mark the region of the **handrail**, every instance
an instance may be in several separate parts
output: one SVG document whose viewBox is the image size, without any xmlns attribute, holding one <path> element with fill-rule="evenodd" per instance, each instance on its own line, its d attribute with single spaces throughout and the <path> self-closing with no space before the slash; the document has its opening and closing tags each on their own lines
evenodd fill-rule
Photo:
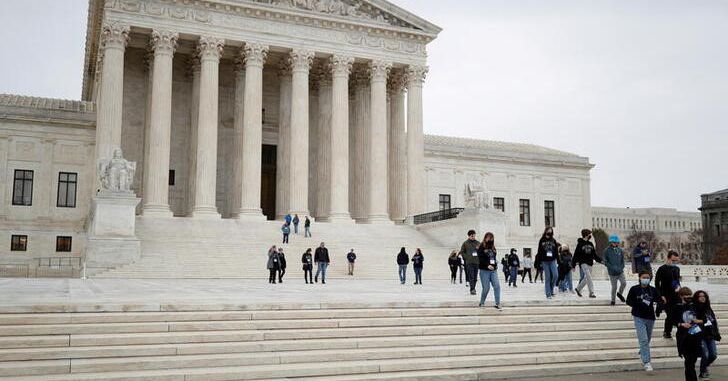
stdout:
<svg viewBox="0 0 728 381">
<path fill-rule="evenodd" d="M 456 218 L 465 208 L 452 208 L 416 215 L 413 218 L 413 222 L 415 225 L 433 222 L 451 219 Z"/>
</svg>

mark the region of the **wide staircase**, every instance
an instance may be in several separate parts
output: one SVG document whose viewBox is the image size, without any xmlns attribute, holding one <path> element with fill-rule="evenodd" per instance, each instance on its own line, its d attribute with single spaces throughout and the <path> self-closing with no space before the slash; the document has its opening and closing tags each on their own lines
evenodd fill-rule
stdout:
<svg viewBox="0 0 728 381">
<path fill-rule="evenodd" d="M 501 312 L 491 308 L 477 308 L 465 303 L 455 305 L 394 307 L 373 303 L 367 308 L 330 305 L 326 308 L 285 310 L 282 305 L 261 306 L 251 309 L 226 310 L 203 305 L 187 305 L 186 309 L 150 312 L 124 310 L 105 312 L 33 312 L 43 308 L 0 308 L 0 380 L 40 380 L 205 380 L 449 380 L 520 379 L 528 377 L 636 370 L 641 369 L 633 326 L 627 307 L 598 306 L 585 303 L 581 305 L 534 305 L 506 306 Z M 674 341 L 659 338 L 663 323 L 657 322 L 652 348 L 653 364 L 657 369 L 680 368 L 683 364 L 677 356 Z M 728 305 L 715 305 L 719 321 L 728 321 Z M 719 351 L 725 352 L 728 346 L 720 345 Z M 66 305 L 60 311 L 74 310 Z"/>
<path fill-rule="evenodd" d="M 165 220 L 138 217 L 136 231 L 141 243 L 142 256 L 137 262 L 91 275 L 103 278 L 266 278 L 267 251 L 273 245 L 281 246 L 282 236 L 280 231 L 281 223 L 276 221 L 244 222 L 227 219 L 208 221 L 185 218 L 176 218 Z M 299 235 L 291 234 L 289 244 L 283 245 L 289 271 L 301 272 L 301 255 L 308 248 L 315 249 L 322 242 L 326 243 L 332 262 L 328 272 L 331 277 L 347 277 L 346 255 L 352 247 L 357 254 L 356 277 L 360 279 L 376 279 L 393 278 L 397 276 L 396 255 L 403 245 L 412 256 L 416 247 L 421 247 L 425 257 L 424 275 L 429 279 L 444 279 L 448 278 L 447 257 L 453 248 L 441 246 L 410 226 L 320 223 L 314 223 L 312 228 L 313 238 L 304 238 L 302 223 Z"/>
</svg>

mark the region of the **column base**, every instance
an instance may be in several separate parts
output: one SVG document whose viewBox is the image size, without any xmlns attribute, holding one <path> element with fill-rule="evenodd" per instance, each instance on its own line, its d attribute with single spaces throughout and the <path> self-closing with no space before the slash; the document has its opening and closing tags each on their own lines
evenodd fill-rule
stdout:
<svg viewBox="0 0 728 381">
<path fill-rule="evenodd" d="M 372 215 L 361 222 L 367 224 L 388 225 L 394 225 L 394 221 L 390 220 L 388 216 L 384 215 Z"/>
<path fill-rule="evenodd" d="M 191 218 L 200 219 L 211 219 L 209 220 L 221 219 L 221 215 L 217 211 L 217 207 L 211 207 L 201 206 L 199 207 L 195 207 L 192 212 L 190 216 Z"/>
<path fill-rule="evenodd" d="M 144 205 L 142 207 L 141 216 L 145 217 L 158 218 L 173 218 L 173 213 L 170 209 L 168 205 Z"/>
<path fill-rule="evenodd" d="M 258 209 L 245 209 L 239 211 L 233 218 L 240 221 L 266 221 L 267 217 L 262 214 L 262 210 Z"/>
<path fill-rule="evenodd" d="M 347 213 L 336 213 L 338 214 L 333 214 L 329 216 L 317 218 L 317 222 L 335 223 L 346 224 L 354 224 L 357 222 Z"/>
</svg>

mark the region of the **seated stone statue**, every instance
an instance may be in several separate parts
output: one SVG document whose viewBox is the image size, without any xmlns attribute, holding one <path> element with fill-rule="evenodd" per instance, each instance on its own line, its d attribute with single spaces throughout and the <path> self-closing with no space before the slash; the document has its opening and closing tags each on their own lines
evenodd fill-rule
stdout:
<svg viewBox="0 0 728 381">
<path fill-rule="evenodd" d="M 465 192 L 466 207 L 478 209 L 487 209 L 489 206 L 488 200 L 488 196 L 485 189 L 485 186 L 480 183 L 475 181 L 471 181 L 466 185 Z"/>
<path fill-rule="evenodd" d="M 136 163 L 128 161 L 123 158 L 122 149 L 116 148 L 113 153 L 113 157 L 109 160 L 100 160 L 98 166 L 97 173 L 99 177 L 102 189 L 114 192 L 131 192 L 131 187 L 136 169 Z"/>
</svg>

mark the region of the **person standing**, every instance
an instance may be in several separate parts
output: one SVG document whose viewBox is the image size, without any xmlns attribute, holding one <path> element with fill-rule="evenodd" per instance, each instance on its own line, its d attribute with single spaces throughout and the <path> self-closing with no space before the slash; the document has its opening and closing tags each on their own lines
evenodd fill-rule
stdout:
<svg viewBox="0 0 728 381">
<path fill-rule="evenodd" d="M 412 258 L 413 269 L 415 274 L 415 284 L 422 285 L 422 274 L 424 258 L 420 248 L 417 248 Z"/>
<path fill-rule="evenodd" d="M 278 247 L 278 258 L 280 266 L 279 265 L 278 275 L 278 279 L 279 283 L 282 283 L 282 279 L 286 272 L 286 266 L 287 266 L 284 252 L 282 247 Z"/>
<path fill-rule="evenodd" d="M 661 303 L 661 297 L 659 291 L 650 285 L 651 281 L 651 274 L 648 272 L 644 272 L 639 275 L 639 284 L 630 288 L 626 301 L 627 305 L 632 307 L 631 312 L 633 319 L 640 350 L 639 352 L 644 369 L 648 372 L 652 372 L 650 344 L 653 330 L 656 318 L 655 313 L 655 305 Z"/>
<path fill-rule="evenodd" d="M 633 262 L 632 266 L 633 270 L 633 273 L 638 273 L 644 270 L 652 272 L 651 262 L 652 260 L 652 252 L 648 246 L 647 242 L 643 240 L 633 251 Z"/>
<path fill-rule="evenodd" d="M 460 262 L 459 269 L 459 281 L 461 285 L 463 282 L 463 273 L 465 273 L 466 282 L 466 286 L 469 287 L 467 275 L 467 273 L 465 270 L 465 263 L 464 259 L 462 255 L 458 254 L 458 258 Z"/>
<path fill-rule="evenodd" d="M 292 220 L 292 221 L 294 228 L 294 234 L 298 235 L 299 233 L 299 229 L 298 229 L 300 221 L 298 214 L 295 214 L 295 215 Z"/>
<path fill-rule="evenodd" d="M 693 299 L 695 305 L 696 317 L 701 322 L 700 327 L 703 332 L 702 353 L 700 365 L 700 372 L 699 377 L 704 380 L 708 380 L 710 376 L 709 367 L 717 358 L 717 342 L 721 341 L 721 337 L 716 316 L 710 305 L 710 299 L 708 295 L 705 291 L 699 290 L 694 294 Z"/>
<path fill-rule="evenodd" d="M 552 299 L 554 294 L 554 287 L 558 278 L 557 259 L 558 250 L 560 245 L 554 238 L 554 232 L 552 227 L 546 227 L 539 242 L 536 260 L 537 263 L 541 264 L 545 280 L 544 288 L 547 299 Z"/>
<path fill-rule="evenodd" d="M 456 250 L 453 250 L 450 254 L 449 258 L 448 259 L 448 266 L 449 264 L 451 278 L 450 279 L 452 284 L 455 284 L 457 279 L 457 275 L 458 269 L 460 266 L 460 258 L 459 258 Z"/>
<path fill-rule="evenodd" d="M 284 223 L 281 229 L 281 231 L 283 235 L 283 244 L 287 244 L 289 243 L 290 225 L 288 222 Z"/>
<path fill-rule="evenodd" d="M 292 220 L 292 215 L 291 217 L 290 213 L 287 213 L 284 217 L 284 222 L 288 224 L 291 224 Z"/>
<path fill-rule="evenodd" d="M 494 244 L 494 234 L 488 231 L 484 236 L 482 243 L 478 246 L 478 258 L 479 274 L 481 279 L 482 291 L 481 293 L 479 307 L 483 307 L 491 286 L 493 287 L 495 298 L 495 308 L 500 310 L 500 287 L 497 272 L 497 267 L 496 248 Z"/>
<path fill-rule="evenodd" d="M 348 269 L 348 275 L 352 276 L 354 275 L 354 271 L 355 263 L 357 257 L 355 253 L 353 247 L 347 255 Z"/>
<path fill-rule="evenodd" d="M 330 263 L 330 259 L 328 250 L 325 246 L 325 242 L 321 242 L 319 247 L 315 251 L 314 257 L 314 261 L 317 266 L 317 271 L 314 279 L 317 284 L 318 282 L 319 275 L 321 275 L 322 284 L 326 284 L 326 272 L 328 267 Z"/>
<path fill-rule="evenodd" d="M 672 339 L 672 330 L 673 326 L 671 323 L 671 309 L 680 301 L 677 292 L 681 286 L 680 268 L 676 265 L 679 261 L 679 255 L 675 250 L 670 250 L 667 255 L 666 263 L 658 268 L 655 277 L 655 285 L 662 295 L 664 307 L 666 314 L 663 338 L 668 339 Z M 658 310 L 658 317 L 660 314 L 660 310 Z"/>
<path fill-rule="evenodd" d="M 572 293 L 574 293 L 573 289 L 572 272 L 572 266 L 573 256 L 568 245 L 565 244 L 561 246 L 558 269 L 559 269 L 559 278 L 558 283 L 560 292 L 565 292 L 568 290 Z"/>
<path fill-rule="evenodd" d="M 619 238 L 612 239 L 613 235 L 609 240 L 609 246 L 604 250 L 603 257 L 604 263 L 607 269 L 611 285 L 611 300 L 610 305 L 615 306 L 615 296 L 619 298 L 621 302 L 626 302 L 623 294 L 626 284 L 624 272 L 625 263 L 624 254 L 621 247 L 619 247 Z M 646 272 L 651 274 L 651 271 L 644 269 L 639 273 Z M 619 290 L 617 290 L 617 283 L 620 282 Z"/>
<path fill-rule="evenodd" d="M 268 257 L 267 268 L 269 271 L 269 283 L 276 284 L 276 276 L 280 268 L 279 256 L 278 251 L 274 247 L 269 250 Z"/>
<path fill-rule="evenodd" d="M 302 256 L 301 260 L 303 265 L 302 267 L 304 272 L 304 277 L 306 284 L 313 284 L 313 277 L 312 272 L 313 262 L 312 249 L 308 248 Z"/>
<path fill-rule="evenodd" d="M 504 274 L 504 278 L 509 287 L 510 285 L 510 268 L 508 260 L 508 255 L 504 255 L 504 256 L 501 261 L 502 270 Z"/>
<path fill-rule="evenodd" d="M 522 283 L 525 283 L 525 278 L 527 273 L 529 278 L 529 283 L 533 283 L 531 270 L 533 266 L 533 261 L 530 253 L 524 253 L 523 264 Z"/>
<path fill-rule="evenodd" d="M 575 291 L 579 297 L 582 297 L 581 290 L 586 286 L 588 286 L 590 298 L 596 298 L 592 277 L 592 269 L 594 261 L 602 263 L 602 259 L 596 254 L 596 249 L 591 241 L 592 233 L 590 229 L 583 229 L 581 232 L 582 238 L 579 238 L 574 253 L 572 268 L 579 267 L 584 274 Z M 615 240 L 618 245 L 619 241 L 618 237 L 613 235 L 609 239 L 610 243 Z"/>
<path fill-rule="evenodd" d="M 520 260 L 517 254 L 517 249 L 512 248 L 508 257 L 507 260 L 509 266 L 510 272 L 508 280 L 510 286 L 517 287 L 518 269 L 520 265 Z"/>
<path fill-rule="evenodd" d="M 309 237 L 308 238 L 312 237 L 311 230 L 310 232 L 311 225 L 311 221 L 308 215 L 305 217 L 304 226 L 304 236 L 305 238 Z"/>
<path fill-rule="evenodd" d="M 409 256 L 403 246 L 397 256 L 398 271 L 400 282 L 403 286 L 406 281 L 406 275 L 407 267 L 410 261 Z"/>
<path fill-rule="evenodd" d="M 475 290 L 479 270 L 478 249 L 481 243 L 475 238 L 476 234 L 475 230 L 468 230 L 468 238 L 461 246 L 459 253 L 463 258 L 465 263 L 466 278 L 469 286 L 471 295 L 476 295 L 476 290 Z"/>
<path fill-rule="evenodd" d="M 698 381 L 695 367 L 698 357 L 702 356 L 703 331 L 699 326 L 705 322 L 698 319 L 695 307 L 692 300 L 693 296 L 692 290 L 687 287 L 681 287 L 678 293 L 680 300 L 672 309 L 672 321 L 673 325 L 677 326 L 676 341 L 679 356 L 684 359 L 684 372 L 686 381 Z"/>
<path fill-rule="evenodd" d="M 534 282 L 536 282 L 540 279 L 541 283 L 544 283 L 543 269 L 542 265 L 539 260 L 538 255 L 535 260 L 534 267 L 535 271 Z"/>
</svg>

